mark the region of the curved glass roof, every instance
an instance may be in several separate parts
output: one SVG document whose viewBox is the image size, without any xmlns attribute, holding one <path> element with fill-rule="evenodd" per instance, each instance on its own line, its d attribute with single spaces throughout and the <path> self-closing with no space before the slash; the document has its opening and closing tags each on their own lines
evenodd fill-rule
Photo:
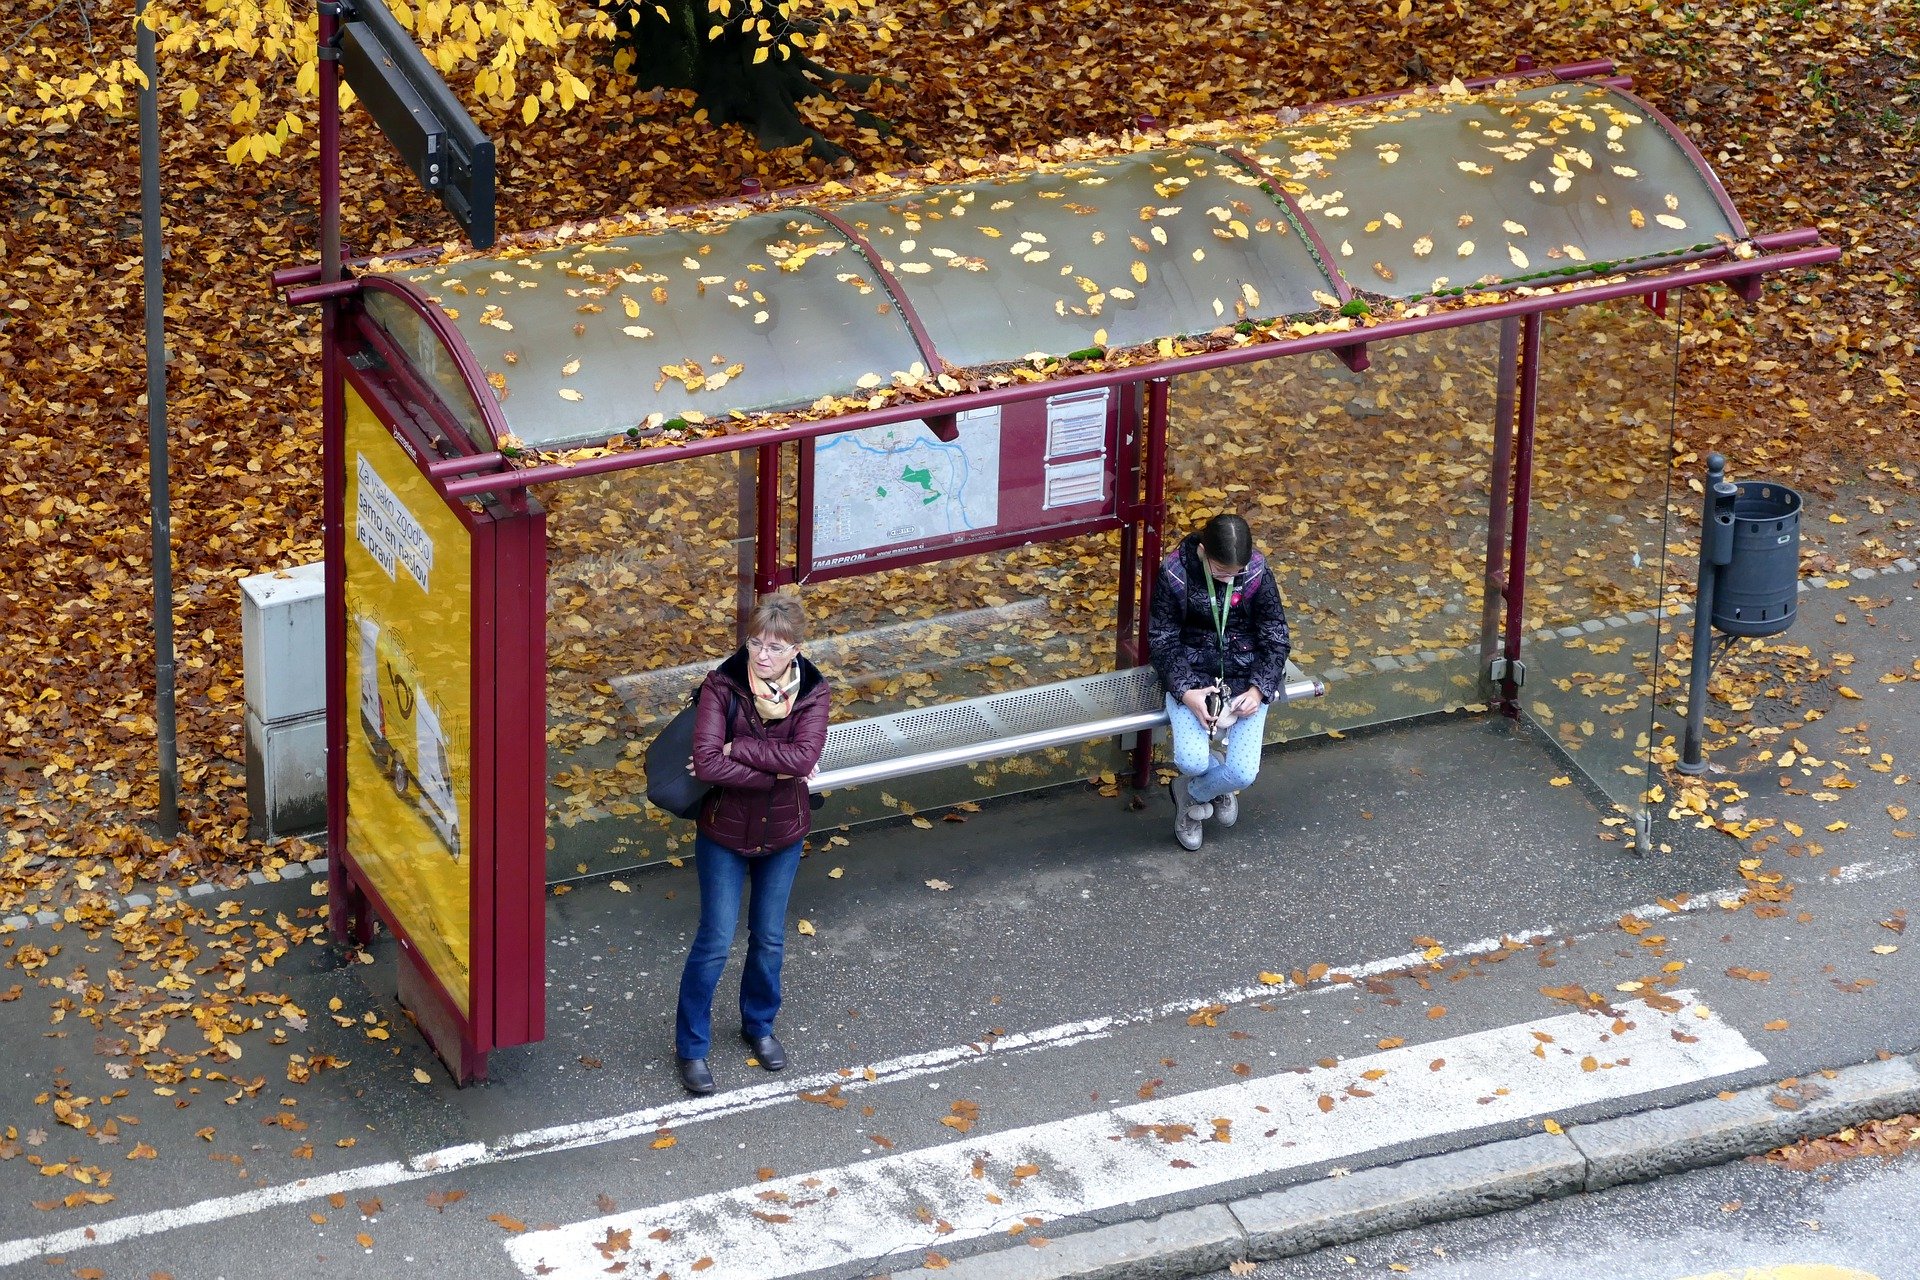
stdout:
<svg viewBox="0 0 1920 1280">
<path fill-rule="evenodd" d="M 497 258 L 472 259 L 400 275 L 448 314 L 483 369 L 511 431 L 529 446 L 545 448 L 604 440 L 636 426 L 697 412 L 716 419 L 731 412 L 792 407 L 851 389 L 869 371 L 905 370 L 923 358 L 902 316 L 869 266 L 839 231 L 800 209 L 751 215 L 719 228 L 667 231 Z"/>
<path fill-rule="evenodd" d="M 1462 286 L 1498 287 L 1682 254 L 1745 238 L 1693 156 L 1642 103 L 1606 86 L 1572 83 L 1434 100 L 1357 116 L 1328 113 L 1249 142 L 1247 149 L 1289 191 L 1322 237 L 1339 272 L 1357 290 L 1402 299 Z"/>
<path fill-rule="evenodd" d="M 1199 333 L 1243 318 L 1301 314 L 1319 308 L 1313 291 L 1331 295 L 1333 287 L 1279 203 L 1246 168 L 1205 150 L 1183 148 L 1137 154 L 962 186 L 934 188 L 892 200 L 835 205 L 831 212 L 857 230 L 901 284 L 940 357 L 959 368 L 1019 360 L 1035 353 L 1058 355 L 1095 346 L 1130 346 L 1163 337 Z"/>
<path fill-rule="evenodd" d="M 962 184 L 920 187 L 739 215 L 737 204 L 700 212 L 712 221 L 523 252 L 387 270 L 443 309 L 473 354 L 511 431 L 524 445 L 547 450 L 584 446 L 676 417 L 798 408 L 907 379 L 1220 332 L 1241 322 L 1333 317 L 1353 294 L 1400 302 L 1439 293 L 1544 285 L 1704 255 L 1745 239 L 1745 229 L 1696 150 L 1638 98 L 1599 83 L 1551 83 L 1436 92 L 1325 108 L 1271 129 L 1229 124 L 1188 131 L 1199 143 L 1040 166 Z"/>
</svg>

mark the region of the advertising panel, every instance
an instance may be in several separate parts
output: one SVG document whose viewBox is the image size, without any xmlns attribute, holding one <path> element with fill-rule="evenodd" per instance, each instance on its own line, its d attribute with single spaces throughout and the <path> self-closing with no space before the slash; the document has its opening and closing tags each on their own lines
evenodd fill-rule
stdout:
<svg viewBox="0 0 1920 1280">
<path fill-rule="evenodd" d="M 346 391 L 346 442 L 347 772 L 347 844 L 353 863 L 463 1014 L 471 1013 L 471 851 L 473 839 L 472 560 L 470 534 L 446 507 L 351 384 Z"/>
</svg>

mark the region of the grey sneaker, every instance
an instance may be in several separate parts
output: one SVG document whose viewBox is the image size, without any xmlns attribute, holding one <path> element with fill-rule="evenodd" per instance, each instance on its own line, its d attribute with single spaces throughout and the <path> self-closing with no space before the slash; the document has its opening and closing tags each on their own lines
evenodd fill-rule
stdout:
<svg viewBox="0 0 1920 1280">
<path fill-rule="evenodd" d="M 1179 843 L 1188 851 L 1196 851 L 1201 847 L 1204 836 L 1201 817 L 1197 815 L 1198 806 L 1189 803 L 1187 779 L 1183 776 L 1176 776 L 1170 784 L 1175 810 L 1174 832 Z"/>
<path fill-rule="evenodd" d="M 1190 791 L 1190 779 L 1183 774 L 1175 778 L 1173 785 L 1175 802 L 1181 806 L 1188 816 L 1198 821 L 1212 817 L 1214 813 L 1214 804 L 1209 802 L 1196 802 L 1191 800 Z"/>
<path fill-rule="evenodd" d="M 1216 797 L 1212 804 L 1213 817 L 1222 827 L 1231 827 L 1238 821 L 1237 793 L 1228 792 Z"/>
</svg>

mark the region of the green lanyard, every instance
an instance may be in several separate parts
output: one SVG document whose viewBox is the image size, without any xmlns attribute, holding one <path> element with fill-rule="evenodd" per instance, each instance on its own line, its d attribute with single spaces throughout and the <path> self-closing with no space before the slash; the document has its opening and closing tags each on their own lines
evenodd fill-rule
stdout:
<svg viewBox="0 0 1920 1280">
<path fill-rule="evenodd" d="M 1216 582 L 1211 572 L 1206 570 L 1209 602 L 1216 629 L 1219 679 L 1224 683 L 1224 673 L 1226 650 L 1226 632 L 1231 605 L 1232 583 L 1223 584 L 1216 596 L 1215 590 Z"/>
</svg>

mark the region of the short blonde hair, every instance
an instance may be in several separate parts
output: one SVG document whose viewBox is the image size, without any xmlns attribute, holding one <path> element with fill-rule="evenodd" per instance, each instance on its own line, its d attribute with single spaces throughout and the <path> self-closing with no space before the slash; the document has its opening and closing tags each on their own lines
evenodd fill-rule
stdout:
<svg viewBox="0 0 1920 1280">
<path fill-rule="evenodd" d="M 806 616 L 804 606 L 797 596 L 784 593 L 773 593 L 762 597 L 751 612 L 747 623 L 746 632 L 749 637 L 772 640 L 796 646 L 804 640 L 806 628 Z"/>
</svg>

